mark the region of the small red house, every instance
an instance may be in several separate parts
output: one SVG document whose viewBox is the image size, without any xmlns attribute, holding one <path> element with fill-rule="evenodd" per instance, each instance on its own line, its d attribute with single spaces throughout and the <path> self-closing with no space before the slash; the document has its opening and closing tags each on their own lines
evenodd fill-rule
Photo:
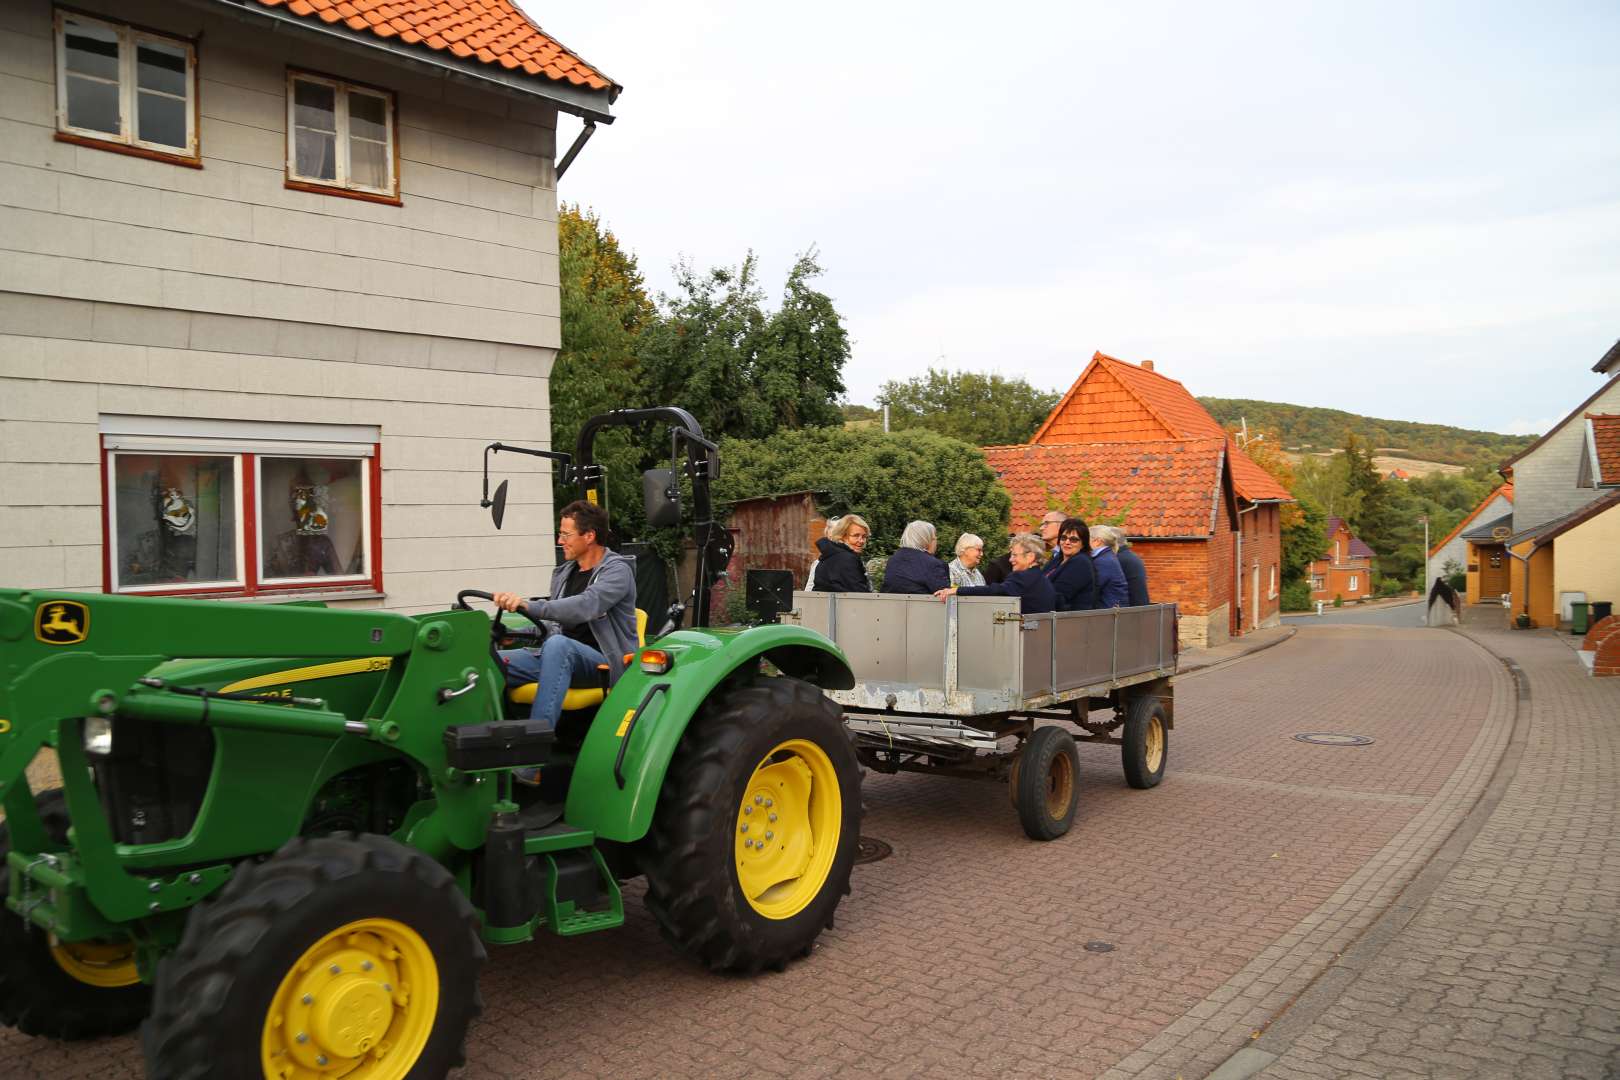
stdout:
<svg viewBox="0 0 1620 1080">
<path fill-rule="evenodd" d="M 1330 602 L 1340 598 L 1346 602 L 1364 599 L 1372 594 L 1373 561 L 1374 551 L 1352 533 L 1347 523 L 1341 517 L 1328 518 L 1326 533 L 1328 546 L 1322 557 L 1311 564 L 1309 574 L 1312 600 Z"/>
</svg>

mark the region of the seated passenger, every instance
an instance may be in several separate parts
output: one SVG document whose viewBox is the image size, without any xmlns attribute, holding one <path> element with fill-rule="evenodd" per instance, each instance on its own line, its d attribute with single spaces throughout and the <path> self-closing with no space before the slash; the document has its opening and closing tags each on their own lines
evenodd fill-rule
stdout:
<svg viewBox="0 0 1620 1080">
<path fill-rule="evenodd" d="M 944 563 L 933 554 L 937 547 L 937 533 L 933 524 L 923 521 L 911 521 L 903 531 L 899 546 L 887 560 L 883 576 L 883 592 L 919 595 L 928 595 L 951 585 L 949 573 Z"/>
<path fill-rule="evenodd" d="M 1114 608 L 1127 606 L 1129 601 L 1127 584 L 1118 560 L 1110 545 L 1109 526 L 1099 525 L 1090 527 L 1091 558 L 1097 584 L 1098 608 Z"/>
<path fill-rule="evenodd" d="M 959 536 L 955 546 L 956 557 L 947 567 L 951 586 L 980 586 L 987 583 L 983 574 L 978 568 L 984 554 L 984 540 L 975 534 L 964 532 Z"/>
<path fill-rule="evenodd" d="M 812 590 L 826 592 L 872 592 L 860 557 L 870 536 L 869 526 L 859 515 L 851 513 L 829 522 L 824 537 L 815 542 L 820 555 L 813 574 Z"/>
<path fill-rule="evenodd" d="M 1110 528 L 1111 546 L 1115 553 L 1127 583 L 1129 606 L 1141 606 L 1150 604 L 1145 567 L 1142 559 L 1132 548 L 1124 530 L 1116 526 Z"/>
<path fill-rule="evenodd" d="M 1056 595 L 1056 611 L 1088 610 L 1097 607 L 1095 575 L 1088 550 L 1090 532 L 1085 522 L 1077 518 L 1068 518 L 1061 523 L 1056 553 L 1043 571 L 1052 584 Z"/>
<path fill-rule="evenodd" d="M 615 681 L 624 670 L 624 656 L 638 648 L 634 561 L 606 548 L 599 538 L 607 536 L 607 515 L 599 506 L 580 500 L 564 506 L 556 535 L 566 559 L 553 573 L 550 598 L 527 600 L 514 593 L 499 592 L 494 595 L 495 604 L 505 611 L 522 613 L 537 624 L 547 621 L 561 626 L 547 636 L 540 647 L 500 651 L 508 687 L 538 682 L 530 717 L 542 721 L 547 729 L 554 731 L 569 687 L 598 686 L 598 665 L 608 664 L 610 681 Z"/>
<path fill-rule="evenodd" d="M 1025 533 L 1014 537 L 1009 555 L 1013 571 L 1002 583 L 979 586 L 950 587 L 936 591 L 934 595 L 944 601 L 953 595 L 968 596 L 994 595 L 1019 597 L 1021 614 L 1035 614 L 1054 611 L 1055 592 L 1040 567 L 1040 561 L 1045 553 L 1045 544 L 1037 535 Z"/>
</svg>

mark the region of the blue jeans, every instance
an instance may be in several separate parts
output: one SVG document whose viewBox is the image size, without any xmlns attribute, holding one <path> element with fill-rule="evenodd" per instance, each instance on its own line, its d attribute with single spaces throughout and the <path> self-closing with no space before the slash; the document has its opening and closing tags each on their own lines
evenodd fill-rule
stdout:
<svg viewBox="0 0 1620 1080">
<path fill-rule="evenodd" d="M 542 720 L 548 730 L 554 730 L 560 717 L 564 697 L 571 687 L 594 687 L 600 685 L 597 666 L 608 662 L 598 650 L 557 632 L 546 638 L 539 649 L 504 650 L 499 653 L 504 666 L 507 685 L 511 687 L 538 681 L 537 691 L 531 708 L 531 718 Z"/>
</svg>

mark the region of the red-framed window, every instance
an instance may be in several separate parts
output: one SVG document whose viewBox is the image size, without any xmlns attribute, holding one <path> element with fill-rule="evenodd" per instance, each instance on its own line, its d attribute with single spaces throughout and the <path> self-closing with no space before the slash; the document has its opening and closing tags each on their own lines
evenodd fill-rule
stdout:
<svg viewBox="0 0 1620 1080">
<path fill-rule="evenodd" d="M 211 435 L 108 431 L 102 424 L 103 588 L 108 592 L 168 595 L 261 596 L 316 590 L 382 591 L 380 441 L 360 442 L 352 429 L 341 429 L 346 438 L 330 441 L 248 438 L 232 431 Z M 221 422 L 261 432 L 276 426 Z M 194 432 L 207 424 L 179 425 Z M 301 434 L 316 425 L 295 425 Z"/>
</svg>

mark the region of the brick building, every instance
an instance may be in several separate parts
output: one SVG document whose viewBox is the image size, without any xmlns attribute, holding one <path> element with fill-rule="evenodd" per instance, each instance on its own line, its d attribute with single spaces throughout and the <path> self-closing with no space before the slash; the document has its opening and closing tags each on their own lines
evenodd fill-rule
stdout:
<svg viewBox="0 0 1620 1080">
<path fill-rule="evenodd" d="M 1280 505 L 1293 499 L 1284 487 L 1238 448 L 1232 438 L 1180 382 L 1156 372 L 1151 361 L 1134 364 L 1097 352 L 1033 437 L 1030 444 L 1043 445 L 1217 440 L 1225 444 L 1223 477 L 1231 486 L 1235 498 L 1232 535 L 1205 538 L 1204 560 L 1217 558 L 1209 544 L 1226 551 L 1223 583 L 1197 602 L 1208 607 L 1207 628 L 1198 632 L 1210 643 L 1280 622 Z M 1225 628 L 1213 625 L 1224 615 Z M 1020 508 L 1015 496 L 1015 517 Z M 1213 498 L 1213 486 L 1205 491 Z"/>
<path fill-rule="evenodd" d="M 1372 594 L 1373 560 L 1375 556 L 1371 548 L 1353 534 L 1344 518 L 1329 517 L 1326 528 L 1327 548 L 1321 558 L 1311 563 L 1308 575 L 1312 601 L 1332 602 L 1338 598 L 1348 602 L 1364 599 Z"/>
<path fill-rule="evenodd" d="M 1180 604 L 1180 635 L 1184 645 L 1201 647 L 1221 642 L 1229 636 L 1237 510 L 1229 466 L 1229 448 L 1224 438 L 1009 446 L 985 448 L 986 457 L 1013 499 L 1011 522 L 1016 530 L 1032 528 L 1047 511 L 1049 492 L 1060 497 L 1082 485 L 1094 495 L 1101 508 L 1091 523 L 1119 520 L 1145 564 L 1151 600 Z"/>
</svg>

